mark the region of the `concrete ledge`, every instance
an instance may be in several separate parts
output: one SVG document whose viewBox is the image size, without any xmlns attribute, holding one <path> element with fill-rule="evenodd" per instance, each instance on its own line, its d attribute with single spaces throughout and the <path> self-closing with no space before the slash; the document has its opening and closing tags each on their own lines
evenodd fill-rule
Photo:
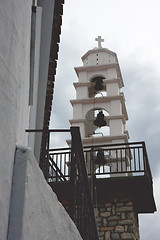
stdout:
<svg viewBox="0 0 160 240">
<path fill-rule="evenodd" d="M 24 205 L 25 187 L 26 171 L 27 165 L 27 161 L 31 152 L 32 151 L 28 149 L 23 147 L 18 146 L 16 150 L 15 157 L 13 173 L 12 186 L 11 194 L 10 207 L 9 225 L 8 228 L 8 235 L 7 240 L 19 240 L 21 239 L 22 231 L 23 213 Z"/>
</svg>

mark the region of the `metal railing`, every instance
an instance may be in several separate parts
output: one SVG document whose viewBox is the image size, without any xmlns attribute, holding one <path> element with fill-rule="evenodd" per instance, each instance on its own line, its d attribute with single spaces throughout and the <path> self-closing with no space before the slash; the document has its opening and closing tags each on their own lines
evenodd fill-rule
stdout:
<svg viewBox="0 0 160 240">
<path fill-rule="evenodd" d="M 83 149 L 80 134 L 79 127 L 71 127 L 71 129 L 61 130 L 63 129 L 57 130 L 49 130 L 46 132 L 48 141 L 46 142 L 45 153 L 44 152 L 45 157 L 41 166 L 43 166 L 42 170 L 46 179 L 48 182 L 55 181 L 65 181 L 70 180 L 72 194 L 69 208 L 70 215 L 77 227 L 83 239 L 84 240 L 98 240 L 98 235 L 95 218 L 93 206 L 89 184 L 85 161 Z M 50 140 L 50 134 L 53 132 L 71 132 L 72 140 L 71 148 L 67 149 L 67 153 L 64 149 L 58 149 L 63 152 L 57 154 L 55 150 L 54 153 L 50 154 L 49 144 Z M 43 132 L 43 130 L 39 129 L 37 130 L 25 130 L 28 132 Z"/>
<path fill-rule="evenodd" d="M 73 196 L 72 200 L 70 204 L 70 213 L 72 218 L 76 224 L 80 232 L 83 239 L 84 240 L 98 240 L 98 235 L 95 218 L 92 200 L 91 197 L 91 193 L 89 185 L 88 177 L 86 167 L 83 149 L 80 134 L 79 128 L 78 127 L 75 127 L 71 128 L 72 141 L 71 154 L 71 179 L 70 177 L 72 188 L 72 196 Z"/>
<path fill-rule="evenodd" d="M 132 176 L 149 175 L 152 180 L 152 178 L 147 153 L 145 145 L 145 142 L 132 142 L 134 143 L 129 143 L 113 144 L 103 145 L 85 146 L 83 147 L 84 151 L 84 155 L 87 171 L 88 177 L 93 175 L 97 178 L 122 177 Z M 49 149 L 49 169 L 48 180 L 49 182 L 56 181 L 66 181 L 70 180 L 71 175 L 71 148 L 63 148 L 59 149 Z M 59 170 L 53 168 L 55 163 Z M 101 152 L 100 158 L 98 153 Z"/>
</svg>

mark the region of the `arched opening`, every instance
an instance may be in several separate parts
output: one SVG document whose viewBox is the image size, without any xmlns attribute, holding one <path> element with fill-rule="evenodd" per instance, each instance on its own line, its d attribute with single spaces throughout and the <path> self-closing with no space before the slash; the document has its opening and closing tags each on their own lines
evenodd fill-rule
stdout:
<svg viewBox="0 0 160 240">
<path fill-rule="evenodd" d="M 109 122 L 108 118 L 109 114 L 106 110 L 99 108 L 93 108 L 95 109 L 91 109 L 86 115 L 85 132 L 85 136 L 88 137 L 95 137 L 106 136 L 110 135 L 110 129 Z M 99 123 L 100 120 L 100 125 Z M 101 123 L 102 120 L 102 125 Z"/>
<path fill-rule="evenodd" d="M 93 77 L 90 81 L 90 84 L 91 82 L 89 89 L 88 87 L 88 92 L 89 98 L 92 98 L 99 93 L 105 92 L 106 90 L 106 88 L 103 82 L 103 78 L 104 79 L 106 78 L 102 76 L 95 76 L 97 77 Z"/>
</svg>

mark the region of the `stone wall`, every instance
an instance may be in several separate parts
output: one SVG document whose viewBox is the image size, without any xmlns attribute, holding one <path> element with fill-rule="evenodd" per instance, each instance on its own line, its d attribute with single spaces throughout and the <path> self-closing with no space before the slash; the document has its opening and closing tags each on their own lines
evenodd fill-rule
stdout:
<svg viewBox="0 0 160 240">
<path fill-rule="evenodd" d="M 122 199 L 123 198 L 119 199 L 115 198 L 109 202 L 99 205 L 95 208 L 96 221 L 97 223 L 99 236 L 99 240 L 114 240 L 118 239 L 133 240 L 139 240 L 139 235 L 138 216 L 134 210 L 133 203 L 128 198 Z"/>
</svg>

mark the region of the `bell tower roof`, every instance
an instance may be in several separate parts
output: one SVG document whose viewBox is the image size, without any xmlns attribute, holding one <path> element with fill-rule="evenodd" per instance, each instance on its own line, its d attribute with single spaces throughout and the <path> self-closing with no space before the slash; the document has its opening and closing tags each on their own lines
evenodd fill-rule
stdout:
<svg viewBox="0 0 160 240">
<path fill-rule="evenodd" d="M 101 36 L 99 36 L 94 40 L 98 42 L 98 47 L 94 47 L 93 49 L 88 51 L 88 52 L 83 55 L 81 59 L 82 59 L 84 66 L 88 65 L 89 66 L 98 65 L 102 65 L 110 63 L 114 63 L 118 62 L 117 56 L 115 52 L 108 50 L 110 49 L 104 48 L 101 46 L 102 42 L 104 42 L 104 39 L 101 38 Z"/>
<path fill-rule="evenodd" d="M 94 47 L 94 48 L 88 51 L 81 57 L 82 61 L 84 61 L 90 54 L 94 54 L 103 53 L 108 54 L 115 57 L 116 62 L 118 62 L 117 55 L 116 53 L 112 51 L 107 48 L 100 48 Z"/>
</svg>

